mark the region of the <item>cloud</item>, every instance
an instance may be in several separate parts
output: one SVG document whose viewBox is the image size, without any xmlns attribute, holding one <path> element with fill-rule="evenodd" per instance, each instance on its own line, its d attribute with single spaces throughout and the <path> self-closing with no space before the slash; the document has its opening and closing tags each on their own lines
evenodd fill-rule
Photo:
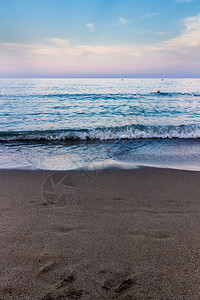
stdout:
<svg viewBox="0 0 200 300">
<path fill-rule="evenodd" d="M 70 42 L 71 41 L 67 39 L 53 38 L 49 38 L 45 40 L 49 42 L 53 44 L 51 45 L 55 45 L 63 47 L 68 47 Z"/>
<path fill-rule="evenodd" d="M 143 19 L 148 18 L 150 18 L 158 15 L 158 13 L 156 12 L 152 13 L 148 13 L 142 17 Z"/>
<path fill-rule="evenodd" d="M 1 45 L 9 50 L 14 51 L 19 50 L 30 53 L 45 55 L 61 55 L 68 56 L 66 55 L 75 56 L 80 56 L 86 53 L 90 54 L 101 55 L 109 55 L 118 54 L 135 56 L 139 56 L 141 54 L 137 51 L 133 51 L 132 47 L 126 46 L 122 46 L 88 45 L 84 45 L 71 46 L 69 39 L 51 38 L 49 39 L 45 39 L 43 42 L 35 44 L 10 43 L 2 43 Z"/>
<path fill-rule="evenodd" d="M 140 30 L 139 29 L 138 34 L 148 33 L 156 35 L 161 35 L 159 36 L 164 35 L 170 32 L 155 31 L 147 30 Z"/>
<path fill-rule="evenodd" d="M 47 72 L 41 74 L 49 74 L 53 76 L 65 74 L 73 75 L 84 74 L 97 74 L 97 76 L 103 74 L 137 74 L 159 74 L 157 72 L 172 74 L 177 70 L 183 74 L 189 74 L 189 72 L 197 72 L 192 74 L 199 74 L 200 66 L 200 14 L 192 17 L 188 17 L 182 20 L 183 28 L 182 32 L 173 38 L 162 41 L 162 42 L 143 45 L 137 44 L 111 45 L 106 45 L 102 44 L 96 45 L 85 44 L 73 45 L 68 39 L 54 38 L 45 39 L 37 43 L 28 44 L 24 43 L 0 43 L 0 59 L 1 67 L 0 74 L 10 74 L 15 65 L 17 72 L 24 69 L 28 66 L 30 70 L 34 70 L 35 74 L 39 72 Z"/>
<path fill-rule="evenodd" d="M 49 55 L 69 55 L 74 56 L 81 55 L 86 52 L 91 54 L 100 55 L 106 55 L 115 54 L 139 56 L 141 52 L 143 53 L 148 50 L 149 51 L 154 51 L 166 53 L 172 53 L 187 54 L 191 55 L 198 53 L 200 56 L 200 13 L 197 16 L 185 18 L 182 22 L 185 28 L 179 35 L 175 37 L 165 41 L 147 46 L 136 45 L 132 44 L 124 45 L 113 46 L 103 45 L 87 45 L 85 44 L 73 46 L 70 44 L 70 40 L 66 39 L 56 38 L 50 38 L 46 39 L 39 43 L 32 44 L 14 43 L 1 43 L 1 46 L 6 49 L 12 51 L 21 51 L 31 53 Z M 163 32 L 145 31 L 145 32 L 153 34 L 163 35 Z"/>
<path fill-rule="evenodd" d="M 86 25 L 84 26 L 88 27 L 90 32 L 94 32 L 95 24 L 91 23 L 84 24 Z"/>
<path fill-rule="evenodd" d="M 197 14 L 199 15 L 193 17 L 189 17 L 183 20 L 183 23 L 185 27 L 181 34 L 176 37 L 169 40 L 165 41 L 159 46 L 160 50 L 171 51 L 182 54 L 186 54 L 193 55 L 198 53 L 199 56 L 200 52 L 200 14 Z"/>
<path fill-rule="evenodd" d="M 180 3 L 184 3 L 196 1 L 194 0 L 178 0 L 175 2 Z"/>
<path fill-rule="evenodd" d="M 130 23 L 130 20 L 126 19 L 127 18 L 120 17 L 119 20 L 119 24 L 122 25 L 126 25 Z"/>
</svg>

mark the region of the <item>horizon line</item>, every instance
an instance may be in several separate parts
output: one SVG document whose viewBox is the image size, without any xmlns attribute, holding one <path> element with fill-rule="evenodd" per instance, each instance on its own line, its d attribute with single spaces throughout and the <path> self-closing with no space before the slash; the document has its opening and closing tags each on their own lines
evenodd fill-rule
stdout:
<svg viewBox="0 0 200 300">
<path fill-rule="evenodd" d="M 123 76 L 108 76 L 66 76 L 25 76 L 14 76 L 6 77 L 0 76 L 0 79 L 141 79 L 139 78 L 148 79 L 158 79 L 162 78 L 177 79 L 188 79 L 192 78 L 197 79 L 195 78 L 200 79 L 200 75 L 198 76 L 157 76 Z"/>
</svg>

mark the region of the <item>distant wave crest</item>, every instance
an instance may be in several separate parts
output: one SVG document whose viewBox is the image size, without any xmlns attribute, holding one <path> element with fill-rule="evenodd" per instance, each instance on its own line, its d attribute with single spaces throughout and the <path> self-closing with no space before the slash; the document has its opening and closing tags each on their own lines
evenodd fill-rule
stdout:
<svg viewBox="0 0 200 300">
<path fill-rule="evenodd" d="M 15 94 L 15 98 L 49 98 L 47 99 L 56 98 L 60 99 L 75 98 L 79 98 L 83 99 L 88 97 L 92 99 L 100 99 L 98 98 L 105 99 L 113 99 L 117 98 L 118 99 L 122 98 L 123 99 L 140 98 L 152 96 L 156 96 L 160 97 L 164 96 L 169 97 L 177 97 L 181 96 L 181 97 L 185 96 L 196 97 L 200 97 L 200 93 L 190 92 L 192 93 L 186 92 L 183 93 L 179 92 L 168 92 L 160 90 L 159 93 L 156 91 L 154 91 L 146 93 L 108 93 L 104 94 L 100 93 L 58 93 L 30 94 Z M 6 95 L 2 94 L 1 93 L 0 97 L 6 97 Z"/>
</svg>

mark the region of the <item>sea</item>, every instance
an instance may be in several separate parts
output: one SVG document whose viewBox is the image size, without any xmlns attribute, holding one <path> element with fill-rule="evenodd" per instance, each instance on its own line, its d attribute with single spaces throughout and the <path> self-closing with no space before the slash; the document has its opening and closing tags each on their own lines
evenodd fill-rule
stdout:
<svg viewBox="0 0 200 300">
<path fill-rule="evenodd" d="M 141 166 L 182 169 L 187 170 L 200 170 L 200 79 L 196 78 L 179 79 L 169 78 L 157 78 L 153 79 L 147 78 L 80 78 L 21 79 L 0 79 L 0 169 L 12 168 L 54 170 L 90 169 L 111 167 L 136 168 Z"/>
</svg>

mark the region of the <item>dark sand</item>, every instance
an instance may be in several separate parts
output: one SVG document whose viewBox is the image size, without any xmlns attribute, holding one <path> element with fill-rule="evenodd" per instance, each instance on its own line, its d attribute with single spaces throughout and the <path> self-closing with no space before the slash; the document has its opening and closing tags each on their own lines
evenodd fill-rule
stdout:
<svg viewBox="0 0 200 300">
<path fill-rule="evenodd" d="M 108 170 L 93 172 L 63 172 L 4 170 L 0 172 L 0 299 L 47 299 L 108 299 L 200 299 L 200 172 L 155 169 L 148 168 L 136 170 Z"/>
</svg>

